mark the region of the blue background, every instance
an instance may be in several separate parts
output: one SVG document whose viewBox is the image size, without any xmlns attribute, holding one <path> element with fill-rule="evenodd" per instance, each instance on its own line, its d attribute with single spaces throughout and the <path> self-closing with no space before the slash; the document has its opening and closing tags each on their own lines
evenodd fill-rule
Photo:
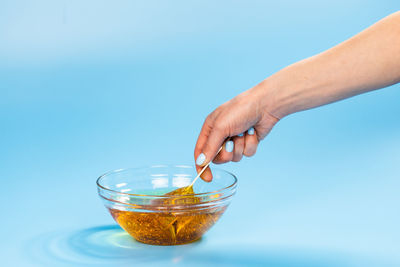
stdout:
<svg viewBox="0 0 400 267">
<path fill-rule="evenodd" d="M 326 1 L 313 0 L 289 1 L 3 1 L 0 6 L 0 155 L 2 215 L 0 221 L 0 256 L 2 266 L 45 265 L 49 266 L 108 265 L 206 265 L 335 266 L 400 266 L 399 162 L 400 158 L 400 91 L 398 85 L 316 109 L 292 115 L 282 120 L 262 143 L 256 156 L 237 163 L 222 166 L 238 175 L 239 181 L 238 192 L 226 213 L 201 241 L 186 246 L 156 247 L 136 243 L 117 227 L 97 196 L 95 180 L 100 174 L 113 169 L 163 163 L 193 164 L 193 148 L 203 120 L 214 108 L 287 65 L 325 50 L 348 38 L 399 8 L 399 1 L 346 0 Z"/>
</svg>

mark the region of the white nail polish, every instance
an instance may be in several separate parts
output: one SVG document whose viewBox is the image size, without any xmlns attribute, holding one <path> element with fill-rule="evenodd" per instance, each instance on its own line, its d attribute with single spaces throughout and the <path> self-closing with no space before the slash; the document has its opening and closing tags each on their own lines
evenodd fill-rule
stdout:
<svg viewBox="0 0 400 267">
<path fill-rule="evenodd" d="M 201 165 L 203 164 L 206 158 L 205 154 L 203 153 L 202 153 L 197 157 L 196 161 L 196 165 L 200 166 Z"/>
<path fill-rule="evenodd" d="M 234 147 L 234 142 L 230 140 L 231 141 L 227 141 L 225 145 L 225 150 L 230 153 L 231 152 L 233 151 Z"/>
<path fill-rule="evenodd" d="M 247 131 L 248 135 L 254 135 L 255 131 L 253 127 L 252 127 Z"/>
</svg>

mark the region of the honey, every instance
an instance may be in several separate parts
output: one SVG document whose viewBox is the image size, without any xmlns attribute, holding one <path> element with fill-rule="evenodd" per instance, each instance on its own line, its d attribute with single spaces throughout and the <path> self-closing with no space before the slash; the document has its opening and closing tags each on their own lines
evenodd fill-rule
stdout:
<svg viewBox="0 0 400 267">
<path fill-rule="evenodd" d="M 125 210 L 109 209 L 111 214 L 118 224 L 139 242 L 155 245 L 176 245 L 189 243 L 198 239 L 217 221 L 224 211 L 225 207 L 202 208 L 190 207 L 191 204 L 199 203 L 200 199 L 189 194 L 194 194 L 192 186 L 188 187 L 183 187 L 166 194 L 163 196 L 178 196 L 175 198 L 162 199 L 155 201 L 153 206 L 157 208 L 157 204 L 178 205 L 184 208 L 180 210 L 168 209 L 161 210 L 148 207 L 148 212 L 131 211 Z"/>
</svg>

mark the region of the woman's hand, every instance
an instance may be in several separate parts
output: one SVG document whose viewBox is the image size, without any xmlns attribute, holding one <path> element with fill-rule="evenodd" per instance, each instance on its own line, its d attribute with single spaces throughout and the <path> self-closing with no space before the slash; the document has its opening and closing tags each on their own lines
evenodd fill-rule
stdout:
<svg viewBox="0 0 400 267">
<path fill-rule="evenodd" d="M 239 95 L 220 106 L 210 114 L 209 114 L 204 123 L 197 141 L 194 154 L 196 161 L 196 167 L 198 172 L 211 160 L 216 164 L 225 163 L 231 161 L 237 162 L 241 160 L 243 155 L 249 157 L 255 154 L 259 143 L 271 130 L 273 126 L 277 123 L 279 119 L 268 112 L 265 103 L 264 91 L 266 90 L 265 86 L 261 83 L 255 87 Z M 212 176 L 211 171 L 207 167 L 201 178 L 206 181 L 212 181 Z M 216 155 L 221 146 L 224 146 L 220 153 Z"/>
</svg>

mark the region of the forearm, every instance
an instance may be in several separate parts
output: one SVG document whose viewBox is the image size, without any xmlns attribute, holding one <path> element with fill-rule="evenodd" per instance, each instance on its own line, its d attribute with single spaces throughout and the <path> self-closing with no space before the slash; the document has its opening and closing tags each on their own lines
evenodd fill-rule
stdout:
<svg viewBox="0 0 400 267">
<path fill-rule="evenodd" d="M 280 118 L 292 113 L 326 104 L 369 91 L 391 85 L 400 81 L 400 11 L 389 16 L 352 38 L 320 54 L 291 65 L 268 78 L 253 89 L 265 99 L 264 106 L 271 115 Z"/>
</svg>

